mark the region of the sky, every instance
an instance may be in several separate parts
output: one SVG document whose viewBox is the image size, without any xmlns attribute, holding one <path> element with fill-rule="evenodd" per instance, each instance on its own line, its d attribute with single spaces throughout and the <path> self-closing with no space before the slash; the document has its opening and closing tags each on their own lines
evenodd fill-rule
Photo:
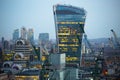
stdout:
<svg viewBox="0 0 120 80">
<path fill-rule="evenodd" d="M 112 36 L 112 34 L 110 31 L 111 29 L 115 29 L 113 30 L 116 31 L 117 36 L 119 36 L 120 38 L 120 0 L 0 0 L 0 38 L 3 37 L 6 39 L 12 39 L 12 34 L 15 29 L 21 29 L 21 27 L 32 28 L 34 29 L 34 33 L 35 39 L 38 39 L 39 33 L 49 33 L 50 37 L 50 39 L 55 39 L 56 37 L 55 31 L 55 27 L 53 13 L 53 5 L 58 4 L 63 4 L 70 5 L 82 8 L 84 8 L 87 12 L 86 20 L 85 25 L 85 32 L 87 35 L 89 39 L 102 38 L 107 38 Z"/>
</svg>

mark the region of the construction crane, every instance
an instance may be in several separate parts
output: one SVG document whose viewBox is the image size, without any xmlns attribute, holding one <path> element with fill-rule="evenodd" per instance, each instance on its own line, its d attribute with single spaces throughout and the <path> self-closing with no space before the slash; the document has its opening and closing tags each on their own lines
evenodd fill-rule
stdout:
<svg viewBox="0 0 120 80">
<path fill-rule="evenodd" d="M 94 50 L 93 50 L 91 45 L 87 38 L 87 36 L 88 35 L 84 34 L 84 38 L 86 42 L 87 43 L 89 48 L 90 48 L 92 54 L 94 54 Z"/>
<path fill-rule="evenodd" d="M 39 55 L 38 57 L 40 57 L 40 53 L 41 51 L 42 57 L 40 58 L 45 58 L 40 60 L 43 62 L 41 71 L 40 72 L 40 76 L 41 74 L 40 80 L 54 80 L 52 79 L 56 72 L 56 70 L 52 69 L 50 69 L 51 64 L 49 60 L 50 58 L 51 53 L 50 55 L 45 45 L 43 48 L 41 45 L 40 47 L 40 51 L 39 53 L 38 50 L 37 51 L 34 45 L 32 45 L 32 47 L 34 51 L 37 55 Z M 50 70 L 54 71 L 52 73 L 52 75 L 49 75 Z M 40 61 L 39 58 L 38 60 Z"/>
<path fill-rule="evenodd" d="M 39 47 L 35 47 L 34 45 L 30 43 L 33 53 L 37 55 L 38 59 L 38 61 L 44 61 L 45 59 L 45 55 L 48 55 L 49 54 L 47 49 L 46 46 L 42 47 L 41 44 Z"/>
<path fill-rule="evenodd" d="M 113 34 L 116 45 L 116 47 L 120 49 L 120 44 L 117 36 L 114 30 L 112 28 L 111 31 Z"/>
<path fill-rule="evenodd" d="M 32 48 L 33 53 L 37 55 L 38 59 L 39 62 L 40 60 L 40 47 L 37 47 L 37 48 L 32 44 L 30 44 Z"/>
</svg>

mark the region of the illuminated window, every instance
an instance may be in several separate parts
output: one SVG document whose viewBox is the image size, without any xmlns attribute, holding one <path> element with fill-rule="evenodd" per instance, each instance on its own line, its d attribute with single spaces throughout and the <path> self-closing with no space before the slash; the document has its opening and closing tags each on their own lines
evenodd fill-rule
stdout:
<svg viewBox="0 0 120 80">
<path fill-rule="evenodd" d="M 66 61 L 77 61 L 79 59 L 76 57 L 66 57 Z"/>
<path fill-rule="evenodd" d="M 72 51 L 75 52 L 77 51 L 77 48 L 72 48 Z"/>
<path fill-rule="evenodd" d="M 62 44 L 58 44 L 58 46 L 66 46 L 68 45 Z"/>
<path fill-rule="evenodd" d="M 79 24 L 84 24 L 84 22 L 79 22 Z"/>
<path fill-rule="evenodd" d="M 62 51 L 64 52 L 68 51 L 68 48 L 63 48 Z"/>
<path fill-rule="evenodd" d="M 57 22 L 57 24 L 84 24 L 84 22 L 70 22 L 66 21 L 68 22 Z"/>
<path fill-rule="evenodd" d="M 68 46 L 80 46 L 77 44 L 71 44 Z"/>
</svg>

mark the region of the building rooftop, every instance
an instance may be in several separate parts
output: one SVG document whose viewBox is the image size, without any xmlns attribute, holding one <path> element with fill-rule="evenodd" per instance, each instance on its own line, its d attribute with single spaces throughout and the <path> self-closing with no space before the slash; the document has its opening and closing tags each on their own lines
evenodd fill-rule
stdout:
<svg viewBox="0 0 120 80">
<path fill-rule="evenodd" d="M 84 8 L 79 8 L 79 7 L 76 7 L 71 5 L 66 5 L 66 4 L 62 5 L 62 4 L 57 4 L 57 5 L 54 5 L 55 8 L 54 10 L 61 11 L 62 10 L 62 11 L 67 11 L 67 13 L 70 13 L 70 12 L 74 14 L 76 13 L 76 14 L 84 14 L 85 16 L 86 12 Z M 71 11 L 72 11 L 72 12 Z M 60 13 L 60 12 L 59 12 Z M 65 13 L 65 12 L 64 12 Z"/>
</svg>

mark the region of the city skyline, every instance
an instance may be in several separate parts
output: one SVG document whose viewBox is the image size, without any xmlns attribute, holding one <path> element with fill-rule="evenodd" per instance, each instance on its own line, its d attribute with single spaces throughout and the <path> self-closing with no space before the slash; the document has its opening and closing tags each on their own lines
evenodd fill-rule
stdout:
<svg viewBox="0 0 120 80">
<path fill-rule="evenodd" d="M 88 38 L 92 39 L 95 38 L 107 37 L 111 37 L 111 33 L 110 30 L 113 29 L 115 30 L 119 37 L 120 37 L 120 31 L 119 33 L 120 27 L 119 29 L 120 23 L 119 24 L 120 18 L 120 9 L 119 11 L 120 4 L 119 6 L 120 2 L 119 0 L 113 1 L 115 0 L 103 0 L 99 1 L 95 0 L 90 0 L 92 1 L 86 0 L 82 1 L 76 0 L 77 1 L 71 0 L 60 0 L 54 1 L 46 0 L 48 1 L 30 0 L 32 1 L 26 0 L 17 0 L 19 1 L 14 0 L 8 1 L 10 0 L 1 0 L 0 3 L 0 28 L 1 26 L 0 33 L 0 38 L 3 37 L 5 37 L 5 39 L 12 39 L 12 34 L 14 30 L 19 28 L 19 29 L 23 26 L 25 26 L 27 28 L 33 28 L 35 33 L 35 39 L 39 39 L 38 38 L 39 33 L 49 33 L 50 35 L 50 39 L 55 39 L 56 37 L 55 31 L 55 27 L 53 13 L 53 5 L 58 4 L 65 4 L 69 5 L 69 4 L 77 7 L 84 8 L 87 12 L 85 28 L 85 31 L 88 36 Z"/>
</svg>

